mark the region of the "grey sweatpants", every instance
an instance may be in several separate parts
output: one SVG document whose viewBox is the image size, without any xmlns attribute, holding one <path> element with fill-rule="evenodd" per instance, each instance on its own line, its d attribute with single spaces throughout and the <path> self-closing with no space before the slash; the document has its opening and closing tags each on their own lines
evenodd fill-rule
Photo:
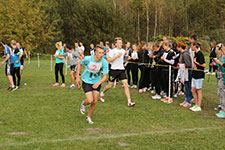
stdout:
<svg viewBox="0 0 225 150">
<path fill-rule="evenodd" d="M 224 83 L 223 78 L 219 78 L 221 79 L 217 79 L 217 85 L 218 95 L 220 100 L 220 104 L 223 111 L 224 110 L 225 112 L 225 94 Z"/>
</svg>

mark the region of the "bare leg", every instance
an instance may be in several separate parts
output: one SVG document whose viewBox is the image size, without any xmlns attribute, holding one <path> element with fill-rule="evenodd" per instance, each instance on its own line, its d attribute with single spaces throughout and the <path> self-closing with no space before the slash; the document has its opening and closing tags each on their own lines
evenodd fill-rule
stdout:
<svg viewBox="0 0 225 150">
<path fill-rule="evenodd" d="M 109 82 L 105 87 L 102 92 L 104 93 L 108 91 L 109 89 L 113 87 L 114 83 L 115 82 Z"/>
<path fill-rule="evenodd" d="M 76 72 L 72 71 L 70 73 L 71 77 L 71 81 L 73 85 L 74 83 L 75 76 L 74 73 Z"/>
<path fill-rule="evenodd" d="M 9 81 L 10 86 L 13 87 L 14 87 L 13 77 L 11 76 L 7 76 L 7 77 Z"/>
<path fill-rule="evenodd" d="M 98 91 L 94 91 L 92 92 L 93 96 L 93 101 L 90 108 L 89 109 L 87 117 L 91 117 L 91 116 L 94 111 L 96 107 L 98 98 L 99 96 L 99 92 Z"/>
<path fill-rule="evenodd" d="M 21 64 L 20 71 L 20 75 L 22 76 L 24 66 L 22 65 Z"/>
<path fill-rule="evenodd" d="M 122 80 L 123 85 L 124 87 L 124 91 L 126 96 L 129 101 L 130 97 L 130 93 L 128 85 L 128 81 L 125 79 L 126 80 Z"/>
<path fill-rule="evenodd" d="M 196 105 L 198 105 L 198 97 L 196 92 L 197 92 L 195 88 L 193 88 L 191 89 L 194 100 Z"/>
<path fill-rule="evenodd" d="M 198 100 L 197 105 L 200 106 L 201 106 L 202 100 L 202 90 L 200 89 L 197 90 L 198 96 L 198 98 L 197 102 Z"/>
</svg>

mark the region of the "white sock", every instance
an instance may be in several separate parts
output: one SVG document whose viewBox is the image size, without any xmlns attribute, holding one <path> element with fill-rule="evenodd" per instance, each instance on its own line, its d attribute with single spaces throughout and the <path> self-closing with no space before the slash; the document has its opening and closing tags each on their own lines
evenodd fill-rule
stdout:
<svg viewBox="0 0 225 150">
<path fill-rule="evenodd" d="M 101 96 L 104 96 L 104 94 L 105 93 L 101 92 Z"/>
<path fill-rule="evenodd" d="M 132 102 L 131 101 L 131 99 L 128 99 L 128 103 Z"/>
<path fill-rule="evenodd" d="M 70 85 L 73 86 L 74 86 L 74 84 Z"/>
</svg>

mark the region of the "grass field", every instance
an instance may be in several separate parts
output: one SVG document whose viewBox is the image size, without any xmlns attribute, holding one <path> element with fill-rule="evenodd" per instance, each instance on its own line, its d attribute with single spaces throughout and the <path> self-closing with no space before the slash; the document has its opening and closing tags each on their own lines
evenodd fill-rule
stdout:
<svg viewBox="0 0 225 150">
<path fill-rule="evenodd" d="M 225 119 L 219 119 L 215 116 L 216 112 L 213 110 L 219 102 L 217 95 L 215 76 L 208 77 L 204 80 L 202 112 L 192 112 L 185 108 L 180 108 L 179 103 L 183 101 L 185 97 L 179 97 L 171 104 L 165 104 L 159 101 L 150 99 L 151 94 L 147 93 L 139 94 L 137 90 L 131 88 L 131 93 L 132 99 L 136 102 L 136 106 L 132 108 L 127 107 L 127 102 L 124 94 L 123 89 L 120 85 L 106 93 L 105 97 L 106 103 L 97 103 L 97 108 L 92 117 L 95 124 L 89 125 L 85 120 L 85 116 L 82 116 L 79 111 L 81 101 L 85 98 L 82 90 L 69 90 L 70 83 L 69 70 L 66 78 L 67 88 L 51 87 L 54 82 L 54 73 L 50 71 L 50 61 L 46 59 L 41 59 L 41 68 L 37 68 L 37 60 L 33 59 L 29 65 L 26 61 L 23 77 L 22 75 L 22 85 L 20 89 L 11 93 L 7 91 L 8 83 L 4 73 L 4 66 L 0 66 L 0 150 L 76 150 L 80 149 L 101 150 L 108 150 L 124 149 L 128 150 L 171 149 L 189 149 L 211 149 L 225 149 Z M 27 85 L 23 85 L 26 81 Z"/>
</svg>

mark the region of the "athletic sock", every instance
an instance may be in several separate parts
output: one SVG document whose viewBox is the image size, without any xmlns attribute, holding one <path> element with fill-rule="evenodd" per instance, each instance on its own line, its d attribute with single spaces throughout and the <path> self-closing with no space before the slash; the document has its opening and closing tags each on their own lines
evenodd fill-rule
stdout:
<svg viewBox="0 0 225 150">
<path fill-rule="evenodd" d="M 131 99 L 128 99 L 128 103 L 131 103 Z"/>
<path fill-rule="evenodd" d="M 101 92 L 101 96 L 104 96 L 104 94 L 105 93 Z"/>
</svg>

